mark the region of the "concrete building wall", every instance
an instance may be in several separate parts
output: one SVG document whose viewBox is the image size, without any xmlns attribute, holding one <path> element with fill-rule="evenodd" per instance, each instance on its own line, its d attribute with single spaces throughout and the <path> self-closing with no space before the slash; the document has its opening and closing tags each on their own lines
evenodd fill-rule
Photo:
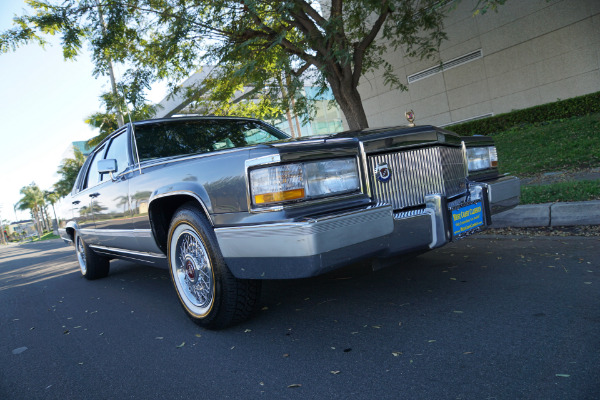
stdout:
<svg viewBox="0 0 600 400">
<path fill-rule="evenodd" d="M 593 92 L 600 91 L 600 0 L 509 0 L 495 12 L 491 11 L 484 15 L 472 16 L 477 0 L 462 0 L 446 21 L 446 30 L 449 40 L 442 44 L 438 60 L 424 60 L 406 59 L 400 49 L 388 55 L 388 59 L 395 67 L 395 71 L 408 87 L 409 91 L 391 90 L 383 84 L 382 71 L 361 78 L 359 89 L 371 127 L 406 124 L 404 113 L 408 110 L 414 110 L 418 124 L 446 125 L 490 114 L 494 115 Z M 479 50 L 481 57 L 410 83 L 407 77 L 449 61 Z"/>
</svg>

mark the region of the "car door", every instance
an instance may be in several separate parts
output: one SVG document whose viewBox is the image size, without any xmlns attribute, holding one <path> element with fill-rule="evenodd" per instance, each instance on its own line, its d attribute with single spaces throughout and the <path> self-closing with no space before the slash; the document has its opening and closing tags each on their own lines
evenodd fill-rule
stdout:
<svg viewBox="0 0 600 400">
<path fill-rule="evenodd" d="M 89 195 L 93 196 L 93 209 L 95 225 L 95 232 L 98 238 L 98 244 L 110 250 L 118 249 L 123 250 L 135 248 L 135 235 L 132 225 L 129 194 L 129 181 L 131 177 L 131 152 L 129 136 L 125 128 L 114 136 L 107 144 L 107 149 L 104 155 L 103 160 L 115 160 L 116 171 L 111 174 L 107 173 L 100 174 L 100 182 Z"/>
<path fill-rule="evenodd" d="M 97 148 L 89 157 L 90 161 L 85 163 L 83 169 L 84 171 L 81 176 L 81 181 L 78 181 L 71 198 L 73 217 L 77 225 L 79 233 L 87 244 L 93 244 L 97 242 L 97 238 L 95 234 L 95 228 L 93 208 L 93 189 L 97 186 L 100 181 L 100 175 L 97 168 L 98 161 L 103 158 L 106 146 L 102 145 Z"/>
</svg>

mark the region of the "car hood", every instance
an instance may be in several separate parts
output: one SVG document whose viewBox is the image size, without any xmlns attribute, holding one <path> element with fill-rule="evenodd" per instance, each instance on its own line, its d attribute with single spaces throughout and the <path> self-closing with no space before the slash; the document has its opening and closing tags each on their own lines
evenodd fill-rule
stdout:
<svg viewBox="0 0 600 400">
<path fill-rule="evenodd" d="M 328 135 L 303 137 L 302 138 L 288 139 L 268 144 L 277 147 L 282 147 L 298 145 L 300 146 L 312 143 L 329 143 L 347 141 L 361 141 L 366 153 L 388 150 L 401 147 L 430 145 L 435 144 L 456 145 L 460 145 L 462 139 L 456 134 L 444 129 L 429 125 L 412 127 L 402 126 L 376 128 L 372 128 L 361 130 L 350 130 Z"/>
</svg>

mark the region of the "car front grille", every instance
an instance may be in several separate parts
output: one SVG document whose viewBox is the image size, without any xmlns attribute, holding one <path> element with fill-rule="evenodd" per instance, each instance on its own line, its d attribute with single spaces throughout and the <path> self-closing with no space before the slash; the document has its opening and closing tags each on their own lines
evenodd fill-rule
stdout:
<svg viewBox="0 0 600 400">
<path fill-rule="evenodd" d="M 451 197 L 466 192 L 466 171 L 462 149 L 458 147 L 437 146 L 411 150 L 367 156 L 368 174 L 374 200 L 378 202 L 391 204 L 394 210 L 402 209 L 421 205 L 425 203 L 425 196 L 429 194 L 441 194 L 447 197 Z M 383 182 L 376 178 L 376 167 L 383 165 L 387 163 L 391 176 L 388 181 Z"/>
</svg>

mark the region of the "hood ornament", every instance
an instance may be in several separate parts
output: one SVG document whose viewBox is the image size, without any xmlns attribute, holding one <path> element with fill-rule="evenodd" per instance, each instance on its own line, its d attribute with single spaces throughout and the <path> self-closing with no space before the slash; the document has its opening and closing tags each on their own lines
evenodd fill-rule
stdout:
<svg viewBox="0 0 600 400">
<path fill-rule="evenodd" d="M 415 118 L 415 115 L 413 110 L 411 110 L 406 112 L 405 111 L 405 116 L 409 123 L 409 127 L 413 127 L 415 126 L 414 122 Z"/>
</svg>

